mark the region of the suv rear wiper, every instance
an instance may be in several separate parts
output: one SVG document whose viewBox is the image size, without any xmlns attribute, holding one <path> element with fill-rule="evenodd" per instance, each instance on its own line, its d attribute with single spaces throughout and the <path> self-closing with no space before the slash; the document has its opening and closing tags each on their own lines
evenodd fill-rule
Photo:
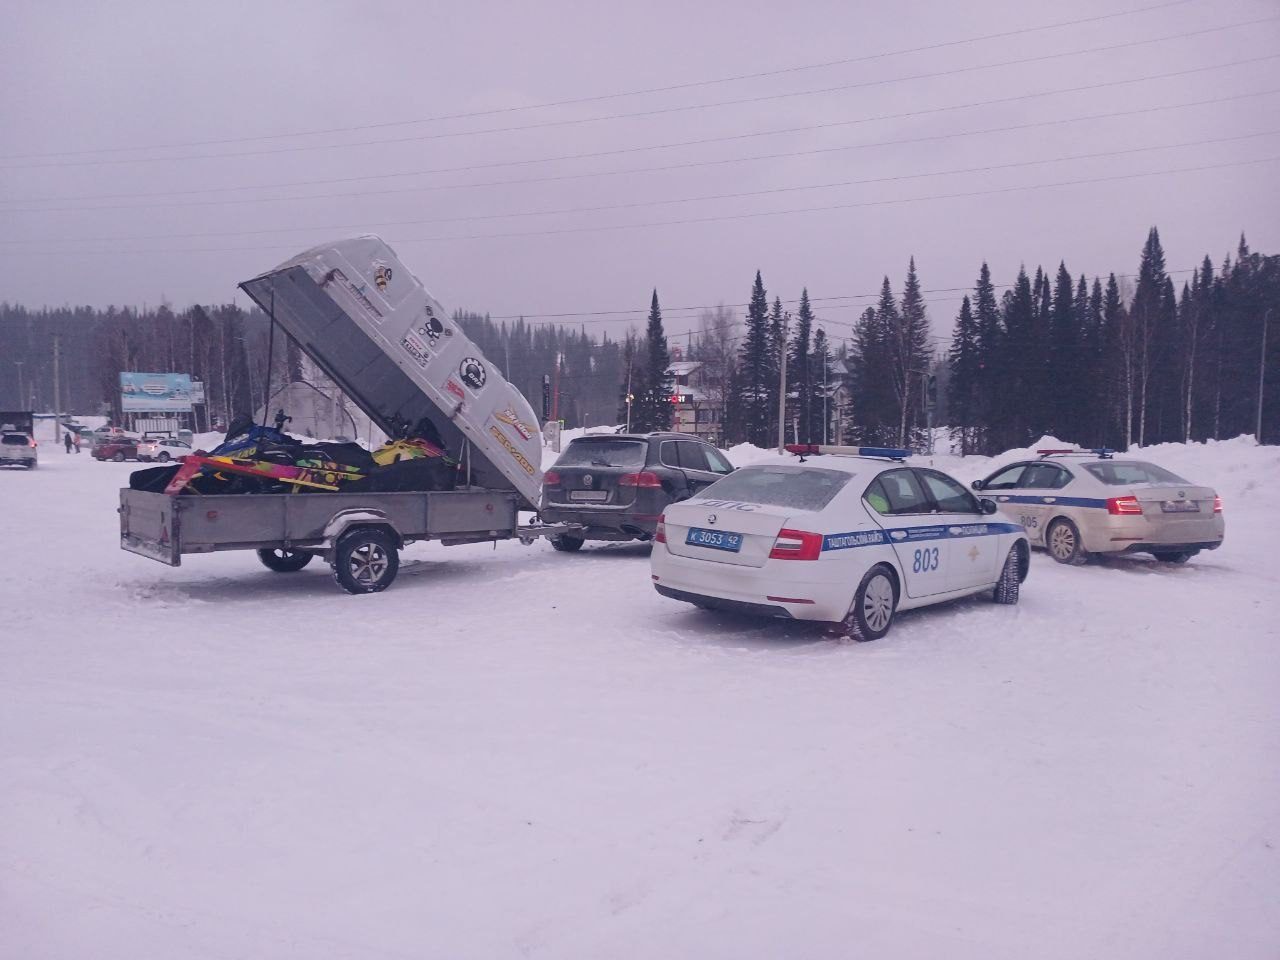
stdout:
<svg viewBox="0 0 1280 960">
<path fill-rule="evenodd" d="M 595 458 L 590 461 L 592 465 L 608 467 L 614 467 L 617 466 L 603 459 Z"/>
</svg>

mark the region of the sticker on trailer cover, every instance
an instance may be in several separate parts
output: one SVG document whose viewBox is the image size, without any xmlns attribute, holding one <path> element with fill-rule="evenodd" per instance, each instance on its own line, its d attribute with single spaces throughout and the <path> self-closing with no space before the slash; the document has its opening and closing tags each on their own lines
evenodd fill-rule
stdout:
<svg viewBox="0 0 1280 960">
<path fill-rule="evenodd" d="M 463 359 L 459 367 L 459 373 L 462 381 L 474 390 L 478 391 L 485 385 L 487 373 L 481 361 L 473 357 L 468 357 Z"/>
<path fill-rule="evenodd" d="M 446 387 L 447 391 L 455 396 L 460 400 L 465 401 L 466 397 L 465 392 L 457 382 L 450 378 L 446 383 Z"/>
<path fill-rule="evenodd" d="M 338 281 L 365 309 L 373 318 L 379 321 L 383 319 L 382 315 L 368 298 L 363 284 L 354 284 L 341 269 L 335 267 L 328 272 L 320 283 L 322 289 L 332 282 Z"/>
<path fill-rule="evenodd" d="M 420 367 L 425 369 L 429 364 L 431 357 L 424 342 L 419 338 L 415 332 L 408 332 L 401 341 L 401 345 Z"/>
<path fill-rule="evenodd" d="M 491 425 L 489 429 L 491 434 L 502 444 L 507 451 L 528 474 L 532 475 L 536 472 L 533 466 L 516 447 L 512 441 L 500 430 L 495 426 Z"/>
<path fill-rule="evenodd" d="M 526 440 L 530 440 L 533 435 L 533 428 L 519 419 L 518 415 L 510 406 L 502 410 L 494 413 L 494 417 L 500 422 L 510 426 Z"/>
<path fill-rule="evenodd" d="M 375 261 L 373 265 L 374 267 L 374 281 L 379 291 L 384 293 L 392 277 L 392 271 L 390 267 L 379 261 Z"/>
<path fill-rule="evenodd" d="M 415 331 L 420 337 L 425 337 L 433 347 L 444 332 L 444 328 L 442 323 L 432 315 L 429 304 L 426 309 L 427 317 L 421 324 L 419 324 Z"/>
</svg>

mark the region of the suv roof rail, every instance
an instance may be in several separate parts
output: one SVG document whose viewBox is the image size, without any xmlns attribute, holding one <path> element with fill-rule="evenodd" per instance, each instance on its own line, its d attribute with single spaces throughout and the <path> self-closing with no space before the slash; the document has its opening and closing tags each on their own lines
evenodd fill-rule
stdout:
<svg viewBox="0 0 1280 960">
<path fill-rule="evenodd" d="M 880 459 L 902 462 L 911 454 L 911 450 L 900 448 L 876 447 L 867 447 L 843 445 L 809 444 L 786 444 L 783 449 L 798 456 L 803 460 L 806 456 L 819 455 L 836 455 Z"/>
</svg>

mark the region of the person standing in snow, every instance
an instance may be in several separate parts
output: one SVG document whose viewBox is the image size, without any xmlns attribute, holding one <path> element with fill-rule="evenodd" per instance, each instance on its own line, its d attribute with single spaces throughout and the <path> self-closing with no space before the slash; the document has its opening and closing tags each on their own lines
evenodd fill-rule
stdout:
<svg viewBox="0 0 1280 960">
<path fill-rule="evenodd" d="M 72 440 L 69 432 L 64 432 L 64 441 L 65 453 L 70 454 L 72 447 Z"/>
<path fill-rule="evenodd" d="M 76 433 L 72 439 L 76 454 L 79 454 L 81 451 L 81 437 L 79 433 Z"/>
</svg>

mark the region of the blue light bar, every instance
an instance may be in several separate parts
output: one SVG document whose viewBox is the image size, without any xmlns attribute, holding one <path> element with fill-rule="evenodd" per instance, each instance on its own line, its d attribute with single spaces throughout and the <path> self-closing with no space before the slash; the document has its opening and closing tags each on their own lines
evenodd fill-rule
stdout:
<svg viewBox="0 0 1280 960">
<path fill-rule="evenodd" d="M 910 451 L 906 449 L 894 448 L 864 447 L 858 447 L 858 454 L 859 456 L 890 458 L 893 459 L 904 459 L 910 455 Z"/>
<path fill-rule="evenodd" d="M 1090 452 L 1103 459 L 1109 459 L 1114 455 L 1116 451 L 1110 448 L 1093 448 Z"/>
</svg>

